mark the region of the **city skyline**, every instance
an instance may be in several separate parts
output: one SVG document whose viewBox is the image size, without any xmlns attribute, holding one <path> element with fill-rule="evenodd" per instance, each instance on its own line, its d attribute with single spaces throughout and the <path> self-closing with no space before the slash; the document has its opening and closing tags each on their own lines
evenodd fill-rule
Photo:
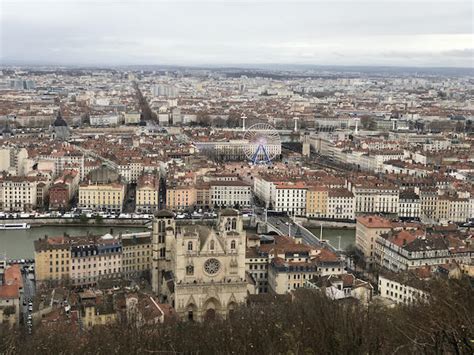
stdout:
<svg viewBox="0 0 474 355">
<path fill-rule="evenodd" d="M 472 43 L 472 4 L 467 1 L 446 2 L 408 1 L 359 2 L 338 1 L 329 3 L 321 1 L 291 3 L 284 1 L 261 1 L 254 3 L 243 1 L 201 1 L 197 3 L 160 1 L 78 1 L 59 2 L 55 0 L 44 0 L 33 2 L 25 0 L 15 1 L 6 0 L 2 4 L 0 61 L 4 64 L 112 65 L 173 65 L 212 66 L 280 64 L 427 67 L 472 67 L 473 52 Z"/>
</svg>

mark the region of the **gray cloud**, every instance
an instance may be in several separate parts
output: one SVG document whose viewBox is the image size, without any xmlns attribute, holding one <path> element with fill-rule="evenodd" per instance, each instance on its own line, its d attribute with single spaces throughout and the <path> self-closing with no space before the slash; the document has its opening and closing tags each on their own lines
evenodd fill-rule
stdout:
<svg viewBox="0 0 474 355">
<path fill-rule="evenodd" d="M 0 29 L 1 40 L 0 55 L 1 61 L 46 62 L 69 64 L 223 64 L 256 63 L 359 64 L 407 65 L 406 58 L 413 58 L 417 65 L 434 66 L 472 66 L 472 3 L 468 1 L 337 1 L 236 1 L 199 1 L 187 2 L 183 1 L 79 0 L 3 0 Z"/>
</svg>

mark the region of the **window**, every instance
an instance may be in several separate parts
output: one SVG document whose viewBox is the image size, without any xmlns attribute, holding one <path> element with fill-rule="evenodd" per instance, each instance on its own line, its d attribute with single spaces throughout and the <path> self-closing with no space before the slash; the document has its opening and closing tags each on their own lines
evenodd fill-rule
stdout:
<svg viewBox="0 0 474 355">
<path fill-rule="evenodd" d="M 215 246 L 215 242 L 216 241 L 212 240 L 210 242 L 210 250 L 214 250 Z"/>
<path fill-rule="evenodd" d="M 231 248 L 233 251 L 236 247 L 236 243 L 235 240 L 232 240 L 231 243 Z"/>
<path fill-rule="evenodd" d="M 193 265 L 188 265 L 186 268 L 186 275 L 193 275 L 194 273 L 194 269 Z"/>
<path fill-rule="evenodd" d="M 188 251 L 192 251 L 193 249 L 193 244 L 190 240 L 190 242 L 188 242 L 188 248 L 187 246 Z"/>
</svg>

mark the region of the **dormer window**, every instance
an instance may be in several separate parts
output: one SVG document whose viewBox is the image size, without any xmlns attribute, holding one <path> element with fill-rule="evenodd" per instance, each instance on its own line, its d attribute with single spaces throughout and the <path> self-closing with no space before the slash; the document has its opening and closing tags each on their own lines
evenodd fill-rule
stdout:
<svg viewBox="0 0 474 355">
<path fill-rule="evenodd" d="M 193 249 L 193 244 L 190 240 L 190 242 L 188 242 L 187 250 L 190 251 L 194 250 Z"/>
</svg>

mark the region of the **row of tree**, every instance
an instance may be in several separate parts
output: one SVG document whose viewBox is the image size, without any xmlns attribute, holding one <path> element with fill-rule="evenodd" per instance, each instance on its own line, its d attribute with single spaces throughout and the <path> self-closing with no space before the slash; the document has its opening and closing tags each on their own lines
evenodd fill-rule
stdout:
<svg viewBox="0 0 474 355">
<path fill-rule="evenodd" d="M 420 303 L 413 306 L 384 307 L 374 304 L 367 307 L 353 302 L 331 301 L 321 293 L 312 290 L 302 289 L 295 293 L 293 299 L 273 299 L 241 307 L 225 320 L 216 320 L 202 323 L 182 322 L 136 328 L 128 324 L 120 324 L 110 327 L 97 327 L 89 332 L 73 334 L 63 326 L 38 328 L 31 337 L 20 332 L 4 331 L 0 335 L 0 354 L 96 354 L 109 353 L 124 354 L 179 353 L 211 354 L 220 353 L 247 354 L 458 354 L 472 354 L 474 350 L 474 293 L 468 281 L 437 281 L 430 284 L 431 296 L 429 303 Z"/>
</svg>

